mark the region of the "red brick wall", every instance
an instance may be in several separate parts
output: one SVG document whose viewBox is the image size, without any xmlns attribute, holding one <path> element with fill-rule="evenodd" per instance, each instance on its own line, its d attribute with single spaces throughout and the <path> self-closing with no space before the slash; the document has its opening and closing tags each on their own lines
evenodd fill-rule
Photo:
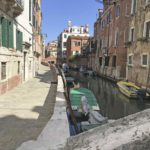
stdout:
<svg viewBox="0 0 150 150">
<path fill-rule="evenodd" d="M 89 38 L 87 36 L 87 39 L 84 39 L 84 37 L 75 37 L 73 38 L 68 38 L 67 43 L 67 58 L 69 58 L 73 53 L 74 52 L 78 51 L 79 53 L 83 53 L 81 52 L 82 48 L 82 47 L 84 43 L 88 43 L 89 42 Z M 78 46 L 76 46 L 72 44 L 74 42 L 80 42 L 80 45 Z"/>
<path fill-rule="evenodd" d="M 121 77 L 125 77 L 126 75 L 126 71 L 127 53 L 127 49 L 125 46 L 125 31 L 128 31 L 130 18 L 131 4 L 131 0 L 120 0 L 119 2 L 120 8 L 120 12 L 121 12 L 119 17 L 116 17 L 116 11 L 117 5 L 113 6 L 112 6 L 110 10 L 105 10 L 103 15 L 101 19 L 107 21 L 108 12 L 111 12 L 112 16 L 112 20 L 111 23 L 105 25 L 105 26 L 103 29 L 99 30 L 100 28 L 100 22 L 99 20 L 99 25 L 97 30 L 99 33 L 99 37 L 96 39 L 103 39 L 105 42 L 106 43 L 104 47 L 108 47 L 108 55 L 110 58 L 108 70 L 107 76 L 108 75 L 111 76 L 111 72 L 109 72 L 109 70 L 114 70 L 119 71 L 119 76 Z M 118 44 L 119 45 L 115 46 L 115 34 L 117 30 L 118 32 Z M 116 67 L 112 67 L 112 60 L 113 56 L 116 56 Z M 99 54 L 99 57 L 103 57 L 103 55 L 101 51 Z M 109 40 L 109 45 L 108 42 L 108 38 Z M 120 68 L 119 70 L 116 68 Z M 109 38 L 108 36 L 109 34 Z M 127 12 L 129 13 L 126 13 Z M 127 14 L 129 15 L 126 15 Z"/>
<path fill-rule="evenodd" d="M 21 75 L 16 75 L 18 76 L 15 76 L 2 83 L 0 83 L 0 94 L 3 94 L 10 90 L 19 85 L 22 81 Z"/>
</svg>

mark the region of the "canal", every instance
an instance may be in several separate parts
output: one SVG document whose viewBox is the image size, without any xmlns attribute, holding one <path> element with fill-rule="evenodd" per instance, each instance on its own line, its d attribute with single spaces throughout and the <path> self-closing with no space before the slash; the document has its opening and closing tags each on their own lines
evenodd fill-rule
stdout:
<svg viewBox="0 0 150 150">
<path fill-rule="evenodd" d="M 150 108 L 150 101 L 147 100 L 141 101 L 137 99 L 129 99 L 121 93 L 115 84 L 109 81 L 103 79 L 99 77 L 91 77 L 85 76 L 78 72 L 72 71 L 71 73 L 74 78 L 79 81 L 79 82 L 82 88 L 83 87 L 90 89 L 95 95 L 97 99 L 99 106 L 101 110 L 101 114 L 104 116 L 109 118 L 110 119 L 118 119 L 128 115 L 133 114 L 137 112 L 141 111 L 147 108 Z"/>
</svg>

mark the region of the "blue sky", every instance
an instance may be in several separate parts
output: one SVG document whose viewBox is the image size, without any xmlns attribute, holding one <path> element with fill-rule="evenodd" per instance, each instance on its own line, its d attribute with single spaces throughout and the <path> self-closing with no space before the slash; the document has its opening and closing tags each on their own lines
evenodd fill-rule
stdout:
<svg viewBox="0 0 150 150">
<path fill-rule="evenodd" d="M 83 25 L 88 24 L 90 33 L 92 35 L 94 30 L 93 25 L 94 27 L 94 23 L 96 20 L 97 9 L 101 8 L 101 4 L 97 2 L 94 0 L 42 0 L 42 11 L 43 17 L 42 28 L 42 32 L 43 34 L 47 34 L 46 43 L 53 40 L 57 39 L 57 37 L 66 27 L 67 29 L 67 21 L 70 20 L 71 20 L 73 25 Z"/>
</svg>

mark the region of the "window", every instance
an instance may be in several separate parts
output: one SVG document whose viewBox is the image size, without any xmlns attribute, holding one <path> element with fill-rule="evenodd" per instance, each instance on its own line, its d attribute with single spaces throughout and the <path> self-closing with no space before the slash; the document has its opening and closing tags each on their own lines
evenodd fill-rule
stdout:
<svg viewBox="0 0 150 150">
<path fill-rule="evenodd" d="M 2 17 L 1 19 L 1 23 L 2 35 L 2 46 L 5 47 L 9 48 L 13 48 L 14 47 L 13 43 L 14 45 L 13 32 L 13 22 L 6 19 L 7 18 Z"/>
<path fill-rule="evenodd" d="M 120 15 L 120 6 L 118 5 L 116 9 L 116 17 L 119 17 Z"/>
<path fill-rule="evenodd" d="M 118 31 L 116 31 L 115 36 L 115 46 L 118 46 L 118 42 L 119 38 Z"/>
<path fill-rule="evenodd" d="M 17 71 L 19 75 L 20 73 L 20 61 L 18 61 L 18 71 Z"/>
<path fill-rule="evenodd" d="M 31 0 L 29 0 L 29 21 L 31 21 Z"/>
<path fill-rule="evenodd" d="M 78 46 L 80 46 L 80 42 L 78 42 Z"/>
<path fill-rule="evenodd" d="M 112 61 L 112 67 L 116 67 L 116 56 L 113 56 Z"/>
<path fill-rule="evenodd" d="M 67 36 L 68 35 L 64 34 L 64 38 L 67 38 Z"/>
<path fill-rule="evenodd" d="M 128 65 L 133 65 L 133 55 L 131 53 L 128 57 Z"/>
<path fill-rule="evenodd" d="M 131 11 L 131 13 L 133 16 L 136 12 L 136 1 L 138 0 L 132 0 Z"/>
<path fill-rule="evenodd" d="M 130 42 L 133 42 L 134 40 L 134 28 L 131 28 L 130 31 Z"/>
<path fill-rule="evenodd" d="M 8 21 L 8 47 L 10 48 L 14 48 L 14 40 L 13 27 L 13 22 L 12 21 Z"/>
<path fill-rule="evenodd" d="M 2 80 L 6 79 L 6 62 L 1 62 L 1 80 Z"/>
<path fill-rule="evenodd" d="M 35 28 L 36 22 L 35 15 L 33 15 L 33 25 Z"/>
<path fill-rule="evenodd" d="M 63 46 L 66 47 L 67 45 L 66 41 L 65 43 L 64 41 Z"/>
<path fill-rule="evenodd" d="M 21 31 L 17 30 L 16 31 L 16 49 L 22 51 L 22 47 L 23 39 L 23 35 Z"/>
<path fill-rule="evenodd" d="M 148 64 L 148 54 L 142 54 L 141 61 L 141 65 L 143 66 L 147 66 Z"/>
<path fill-rule="evenodd" d="M 148 5 L 150 4 L 150 0 L 145 0 L 145 4 Z"/>
<path fill-rule="evenodd" d="M 105 26 L 105 20 L 103 20 L 102 23 L 102 28 L 106 27 Z"/>
<path fill-rule="evenodd" d="M 30 72 L 32 68 L 32 63 L 33 62 L 29 61 L 29 68 Z"/>
<path fill-rule="evenodd" d="M 99 65 L 102 66 L 102 57 L 99 57 Z"/>
<path fill-rule="evenodd" d="M 144 29 L 143 36 L 147 38 L 150 38 L 150 21 L 148 21 L 144 23 Z"/>
<path fill-rule="evenodd" d="M 109 66 L 109 56 L 106 56 L 105 59 L 105 66 Z"/>
</svg>

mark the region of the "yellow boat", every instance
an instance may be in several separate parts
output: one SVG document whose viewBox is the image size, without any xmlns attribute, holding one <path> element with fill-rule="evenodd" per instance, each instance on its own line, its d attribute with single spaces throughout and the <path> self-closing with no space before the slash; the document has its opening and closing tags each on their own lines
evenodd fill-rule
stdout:
<svg viewBox="0 0 150 150">
<path fill-rule="evenodd" d="M 121 93 L 122 93 L 126 96 L 130 98 L 137 98 L 137 94 L 138 90 L 142 89 L 141 88 L 137 86 L 133 83 L 131 82 L 120 81 L 118 82 L 117 83 L 117 84 Z M 147 92 L 146 95 L 146 97 L 149 97 L 150 96 Z"/>
</svg>

